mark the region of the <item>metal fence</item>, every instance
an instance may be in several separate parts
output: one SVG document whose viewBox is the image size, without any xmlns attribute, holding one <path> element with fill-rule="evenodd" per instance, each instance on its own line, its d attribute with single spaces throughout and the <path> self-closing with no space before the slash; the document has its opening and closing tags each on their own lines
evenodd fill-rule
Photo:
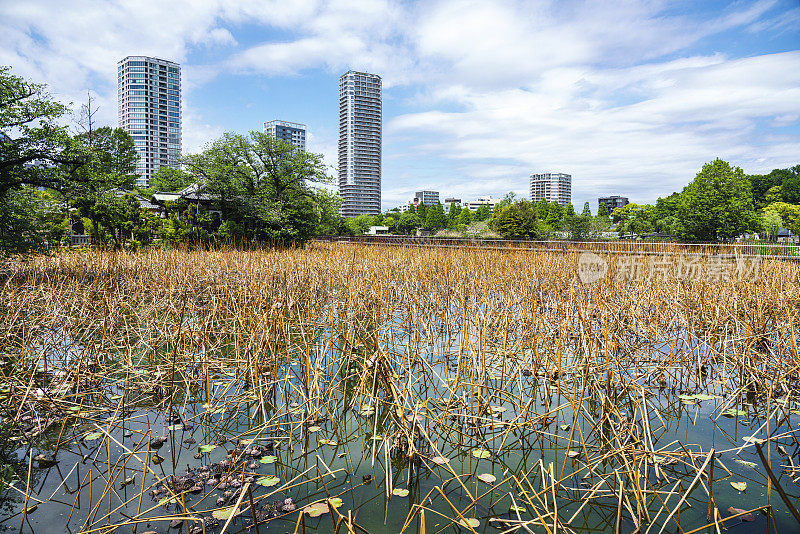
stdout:
<svg viewBox="0 0 800 534">
<path fill-rule="evenodd" d="M 81 246 L 87 246 L 91 244 L 91 236 L 84 234 L 71 234 L 70 237 L 70 245 L 74 247 Z"/>
<path fill-rule="evenodd" d="M 475 248 L 506 251 L 521 250 L 576 253 L 589 252 L 609 254 L 650 255 L 676 254 L 733 257 L 742 257 L 753 256 L 792 259 L 800 259 L 800 246 L 795 244 L 742 242 L 732 243 L 681 243 L 658 241 L 613 240 L 605 241 L 579 241 L 557 240 L 542 241 L 528 240 L 482 239 L 438 237 L 390 236 L 337 236 L 333 237 L 319 238 L 325 241 L 363 244 L 368 245 L 413 246 L 452 248 Z"/>
</svg>

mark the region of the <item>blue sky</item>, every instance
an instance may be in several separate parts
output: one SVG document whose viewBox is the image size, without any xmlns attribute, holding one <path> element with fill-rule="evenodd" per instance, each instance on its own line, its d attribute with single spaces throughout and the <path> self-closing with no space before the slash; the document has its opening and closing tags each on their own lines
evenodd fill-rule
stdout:
<svg viewBox="0 0 800 534">
<path fill-rule="evenodd" d="M 386 210 L 408 200 L 418 188 L 430 188 L 468 200 L 484 194 L 500 196 L 511 190 L 527 198 L 529 173 L 550 170 L 573 174 L 573 203 L 579 211 L 586 200 L 595 212 L 598 196 L 621 193 L 635 202 L 650 202 L 685 186 L 705 162 L 721 157 L 753 174 L 800 163 L 800 4 L 799 0 L 721 1 L 424 1 L 353 0 L 340 2 L 259 0 L 73 1 L 26 0 L 0 3 L 0 63 L 31 79 L 47 83 L 55 96 L 78 106 L 89 89 L 98 98 L 100 123 L 116 125 L 115 63 L 125 55 L 148 54 L 181 62 L 183 70 L 184 153 L 196 152 L 224 131 L 247 132 L 274 118 L 308 124 L 309 150 L 322 153 L 334 174 L 338 123 L 338 77 L 349 68 L 381 74 L 384 84 L 383 206 Z"/>
</svg>

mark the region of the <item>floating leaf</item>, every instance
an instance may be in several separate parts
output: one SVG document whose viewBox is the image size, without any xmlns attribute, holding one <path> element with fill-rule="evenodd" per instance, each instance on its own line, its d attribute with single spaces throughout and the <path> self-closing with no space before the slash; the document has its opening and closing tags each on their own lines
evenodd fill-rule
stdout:
<svg viewBox="0 0 800 534">
<path fill-rule="evenodd" d="M 342 506 L 343 502 L 341 498 L 338 497 L 334 497 L 329 499 L 330 504 L 335 508 L 338 508 Z"/>
<path fill-rule="evenodd" d="M 382 435 L 378 434 L 372 435 L 369 439 L 373 441 L 382 441 L 383 439 Z"/>
<path fill-rule="evenodd" d="M 450 461 L 449 459 L 442 456 L 437 456 L 432 458 L 432 462 L 438 465 L 443 465 L 449 462 Z"/>
<path fill-rule="evenodd" d="M 329 511 L 328 505 L 320 502 L 321 503 L 316 503 L 305 508 L 304 511 L 311 517 L 318 517 L 323 514 Z"/>
<path fill-rule="evenodd" d="M 748 461 L 740 459 L 736 459 L 735 461 L 740 464 L 747 467 L 751 468 L 755 468 L 756 464 L 753 462 Z"/>
<path fill-rule="evenodd" d="M 260 463 L 265 464 L 271 464 L 276 462 L 277 461 L 277 457 L 276 456 L 268 455 L 269 456 L 264 456 L 260 459 Z"/>
<path fill-rule="evenodd" d="M 202 445 L 198 448 L 199 452 L 204 453 L 208 453 L 212 451 L 217 448 L 217 445 L 213 444 L 204 444 L 206 445 Z"/>
<path fill-rule="evenodd" d="M 154 454 L 151 459 L 151 460 L 153 463 L 153 464 L 157 465 L 161 464 L 164 460 L 164 458 L 157 454 Z"/>
<path fill-rule="evenodd" d="M 682 400 L 694 400 L 695 396 L 693 395 L 681 394 L 677 396 L 679 397 L 678 398 Z"/>
<path fill-rule="evenodd" d="M 567 456 L 570 458 L 575 458 L 579 456 L 580 454 L 580 452 L 578 451 L 570 450 L 568 451 L 567 452 Z"/>
<path fill-rule="evenodd" d="M 505 412 L 508 408 L 501 406 L 491 406 L 490 408 L 490 412 L 493 413 L 501 413 Z"/>
<path fill-rule="evenodd" d="M 494 483 L 496 481 L 496 477 L 493 475 L 488 473 L 484 473 L 477 476 L 477 478 L 483 482 L 490 484 Z"/>
<path fill-rule="evenodd" d="M 33 504 L 35 505 L 30 506 L 25 509 L 25 513 L 28 514 L 35 512 L 38 507 L 38 504 Z"/>
<path fill-rule="evenodd" d="M 212 511 L 212 516 L 216 519 L 222 521 L 226 520 L 233 514 L 235 506 L 225 508 Z M 240 510 L 236 510 L 236 517 L 242 512 Z"/>
<path fill-rule="evenodd" d="M 490 451 L 483 449 L 476 449 L 472 451 L 472 455 L 476 458 L 481 459 L 485 459 L 490 458 L 491 454 Z"/>
<path fill-rule="evenodd" d="M 458 524 L 464 527 L 469 528 L 476 528 L 480 525 L 480 521 L 476 519 L 472 518 L 467 518 L 459 521 Z"/>
<path fill-rule="evenodd" d="M 177 500 L 175 496 L 168 496 L 170 497 L 165 497 L 161 499 L 158 503 L 159 506 L 165 506 L 169 504 L 176 503 L 177 503 Z"/>
<path fill-rule="evenodd" d="M 569 424 L 563 424 L 561 425 L 560 426 L 561 430 L 564 431 L 569 430 L 570 426 Z"/>
<path fill-rule="evenodd" d="M 129 477 L 121 482 L 120 487 L 122 488 L 126 487 L 126 486 L 134 483 L 135 481 L 135 477 Z"/>
<path fill-rule="evenodd" d="M 746 416 L 748 412 L 734 408 L 729 408 L 729 409 L 722 413 L 722 415 L 726 417 L 731 418 L 738 416 Z"/>
<path fill-rule="evenodd" d="M 338 444 L 336 441 L 322 438 L 324 439 L 319 439 L 319 443 L 322 445 L 324 445 L 337 446 Z"/>
<path fill-rule="evenodd" d="M 394 488 L 392 492 L 392 494 L 400 497 L 405 497 L 409 495 L 409 490 L 401 488 Z"/>
<path fill-rule="evenodd" d="M 173 431 L 177 431 L 182 430 L 183 426 L 182 424 L 173 424 L 168 427 L 168 430 Z"/>
<path fill-rule="evenodd" d="M 740 492 L 745 491 L 747 487 L 747 483 L 742 481 L 743 482 L 730 482 L 730 485 L 735 489 Z"/>
<path fill-rule="evenodd" d="M 716 399 L 717 397 L 713 395 L 703 394 L 695 394 L 694 397 L 695 399 L 703 401 Z"/>
<path fill-rule="evenodd" d="M 523 513 L 527 512 L 527 508 L 520 506 L 513 505 L 509 508 L 511 512 Z"/>
<path fill-rule="evenodd" d="M 744 522 L 751 522 L 755 520 L 755 517 L 750 513 L 743 509 L 737 508 L 732 506 L 728 508 L 728 512 L 733 515 L 740 514 L 745 514 L 738 517 Z"/>
<path fill-rule="evenodd" d="M 312 433 L 315 432 L 317 432 L 321 430 L 321 427 L 317 426 L 310 426 L 309 428 L 308 426 L 308 431 Z"/>
<path fill-rule="evenodd" d="M 746 436 L 742 438 L 746 443 L 763 444 L 766 440 L 754 437 L 755 436 Z"/>
<path fill-rule="evenodd" d="M 98 439 L 104 435 L 100 432 L 95 432 L 93 433 L 87 434 L 84 438 L 83 437 L 84 441 L 93 441 Z"/>
<path fill-rule="evenodd" d="M 685 405 L 695 405 L 696 403 L 694 399 L 692 398 L 688 398 L 690 399 L 681 399 L 681 403 Z"/>
<path fill-rule="evenodd" d="M 276 485 L 280 482 L 280 478 L 271 474 L 270 476 L 262 476 L 255 480 L 256 484 L 267 487 L 271 487 Z"/>
</svg>

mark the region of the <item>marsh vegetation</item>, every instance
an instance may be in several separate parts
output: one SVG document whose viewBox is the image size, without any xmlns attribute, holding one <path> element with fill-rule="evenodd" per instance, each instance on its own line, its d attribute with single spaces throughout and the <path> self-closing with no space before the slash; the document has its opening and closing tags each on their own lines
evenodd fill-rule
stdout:
<svg viewBox="0 0 800 534">
<path fill-rule="evenodd" d="M 765 259 L 756 276 L 715 279 L 646 278 L 625 280 L 611 276 L 583 285 L 576 274 L 577 253 L 373 246 L 319 242 L 307 249 L 245 251 L 68 252 L 5 262 L 0 290 L 0 431 L 2 435 L 0 529 L 28 532 L 455 532 L 717 532 L 737 525 L 780 533 L 796 529 L 800 471 L 797 327 L 800 310 L 800 263 Z"/>
</svg>

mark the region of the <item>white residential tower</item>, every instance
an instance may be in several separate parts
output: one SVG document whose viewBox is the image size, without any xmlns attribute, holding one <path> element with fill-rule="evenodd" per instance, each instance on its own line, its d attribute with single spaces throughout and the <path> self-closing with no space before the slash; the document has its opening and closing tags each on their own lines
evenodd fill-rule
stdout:
<svg viewBox="0 0 800 534">
<path fill-rule="evenodd" d="M 338 157 L 339 192 L 343 200 L 339 213 L 346 218 L 363 214 L 378 215 L 381 209 L 382 102 L 382 85 L 380 76 L 363 72 L 349 71 L 340 77 L 339 94 L 340 98 Z"/>
<path fill-rule="evenodd" d="M 137 165 L 138 185 L 147 186 L 152 175 L 162 166 L 179 168 L 181 155 L 181 89 L 180 64 L 157 58 L 142 56 L 129 56 L 118 62 L 118 125 L 133 138 L 139 158 Z"/>
</svg>

